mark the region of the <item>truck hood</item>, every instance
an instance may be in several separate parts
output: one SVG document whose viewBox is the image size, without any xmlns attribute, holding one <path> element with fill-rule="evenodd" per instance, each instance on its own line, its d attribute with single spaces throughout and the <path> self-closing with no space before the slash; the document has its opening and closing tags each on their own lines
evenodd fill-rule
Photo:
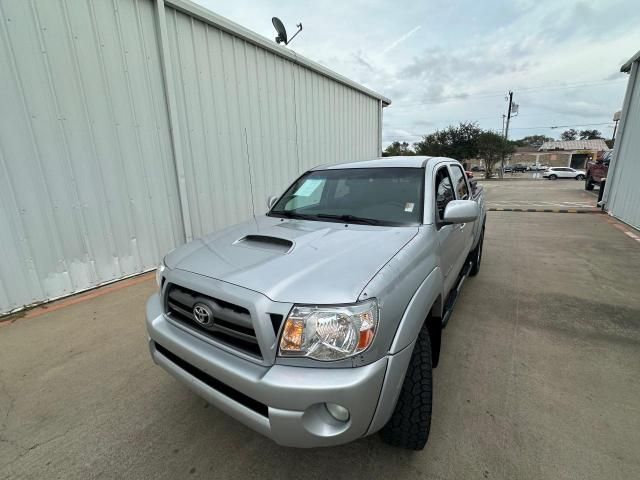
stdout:
<svg viewBox="0 0 640 480">
<path fill-rule="evenodd" d="M 184 270 L 230 283 L 262 293 L 274 301 L 297 303 L 322 304 L 351 303 L 357 301 L 359 294 L 378 271 L 384 265 L 418 233 L 418 227 L 387 227 L 287 219 L 261 216 L 184 245 L 171 252 L 164 260 L 168 268 Z"/>
</svg>

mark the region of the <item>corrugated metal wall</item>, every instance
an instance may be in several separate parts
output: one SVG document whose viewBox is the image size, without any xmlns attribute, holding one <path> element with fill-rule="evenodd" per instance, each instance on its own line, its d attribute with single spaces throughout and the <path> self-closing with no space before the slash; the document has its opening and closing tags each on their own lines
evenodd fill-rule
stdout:
<svg viewBox="0 0 640 480">
<path fill-rule="evenodd" d="M 306 60 L 292 61 L 289 51 L 279 56 L 239 27 L 212 14 L 224 29 L 202 19 L 202 9 L 182 0 L 153 1 L 149 0 L 1 0 L 0 5 L 0 251 L 0 314 L 34 303 L 70 294 L 154 268 L 164 253 L 183 242 L 191 230 L 195 238 L 251 216 L 253 189 L 256 214 L 264 212 L 267 195 L 279 193 L 300 172 L 316 164 L 378 156 L 381 100 L 356 87 Z M 180 200 L 182 194 L 185 217 L 191 220 L 184 226 Z M 166 19 L 166 41 L 162 41 L 162 19 Z M 168 4 L 180 6 L 180 13 Z"/>
<path fill-rule="evenodd" d="M 161 72 L 156 38 L 154 4 L 146 1 L 41 1 L 3 0 L 0 5 L 0 244 L 2 259 L 0 274 L 0 314 L 24 305 L 68 294 L 156 267 L 159 256 L 183 240 Z"/>
<path fill-rule="evenodd" d="M 189 209 L 193 232 L 196 237 L 250 217 L 254 207 L 257 214 L 265 212 L 267 196 L 279 193 L 299 174 L 315 165 L 349 159 L 364 159 L 378 156 L 378 101 L 364 94 L 197 19 L 171 8 L 166 9 L 166 19 L 176 93 L 178 116 L 185 164 Z M 255 206 L 247 187 L 252 184 Z"/>
<path fill-rule="evenodd" d="M 607 207 L 610 213 L 621 220 L 640 230 L 640 189 L 637 182 L 640 177 L 640 79 L 638 62 L 636 61 L 632 66 L 625 105 L 621 127 L 617 135 L 615 148 L 616 152 L 615 163 L 608 176 L 606 188 L 609 193 L 609 198 Z"/>
</svg>

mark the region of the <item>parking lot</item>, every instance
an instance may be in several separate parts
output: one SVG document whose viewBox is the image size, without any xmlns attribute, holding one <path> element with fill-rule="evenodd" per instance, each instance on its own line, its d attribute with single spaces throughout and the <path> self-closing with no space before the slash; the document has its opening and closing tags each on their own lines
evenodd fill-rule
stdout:
<svg viewBox="0 0 640 480">
<path fill-rule="evenodd" d="M 334 478 L 357 479 L 379 478 L 622 479 L 640 478 L 640 288 L 640 242 L 625 233 L 626 227 L 595 211 L 596 193 L 584 192 L 582 182 L 532 180 L 484 181 L 490 208 L 481 274 L 467 281 L 444 336 L 441 363 L 435 371 L 432 433 L 424 452 L 406 452 L 384 445 L 377 435 L 340 447 L 312 450 L 283 449 L 214 409 L 154 365 L 149 358 L 143 321 L 145 300 L 157 288 L 151 274 L 101 291 L 0 323 L 0 478 Z M 587 214 L 500 211 L 512 209 L 589 210 Z"/>
</svg>

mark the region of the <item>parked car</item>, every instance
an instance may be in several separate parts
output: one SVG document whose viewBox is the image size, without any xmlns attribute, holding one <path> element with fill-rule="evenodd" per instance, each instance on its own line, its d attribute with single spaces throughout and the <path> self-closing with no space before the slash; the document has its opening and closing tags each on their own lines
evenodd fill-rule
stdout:
<svg viewBox="0 0 640 480">
<path fill-rule="evenodd" d="M 603 178 L 606 178 L 611 159 L 613 155 L 613 150 L 603 152 L 597 157 L 596 161 L 588 161 L 586 165 L 586 169 L 585 190 L 593 190 L 595 185 L 600 185 Z"/>
<path fill-rule="evenodd" d="M 555 180 L 561 178 L 569 178 L 577 180 L 585 180 L 585 172 L 581 170 L 576 170 L 572 168 L 566 167 L 549 167 L 544 171 L 542 176 L 551 180 Z"/>
<path fill-rule="evenodd" d="M 503 168 L 503 173 L 512 173 L 513 171 L 513 167 L 510 165 L 505 165 Z"/>
<path fill-rule="evenodd" d="M 548 169 L 548 165 L 537 164 L 533 164 L 528 167 L 528 169 L 531 171 L 544 171 L 547 167 Z"/>
<path fill-rule="evenodd" d="M 485 170 L 486 169 L 482 166 L 473 166 L 471 169 L 472 172 L 484 172 Z"/>
<path fill-rule="evenodd" d="M 518 172 L 526 172 L 527 168 L 528 167 L 524 164 L 521 164 L 520 163 L 512 165 L 512 171 L 517 173 Z"/>
<path fill-rule="evenodd" d="M 478 274 L 481 263 L 486 214 L 482 186 L 472 193 L 460 162 L 451 159 L 412 156 L 388 158 L 318 167 L 303 174 L 279 197 L 270 197 L 268 213 L 176 248 L 165 257 L 157 271 L 158 292 L 149 299 L 145 314 L 152 360 L 219 409 L 283 446 L 312 447 L 342 444 L 379 431 L 389 444 L 412 449 L 422 449 L 428 438 L 432 407 L 432 369 L 438 364 L 442 328 L 447 323 L 466 276 Z"/>
</svg>

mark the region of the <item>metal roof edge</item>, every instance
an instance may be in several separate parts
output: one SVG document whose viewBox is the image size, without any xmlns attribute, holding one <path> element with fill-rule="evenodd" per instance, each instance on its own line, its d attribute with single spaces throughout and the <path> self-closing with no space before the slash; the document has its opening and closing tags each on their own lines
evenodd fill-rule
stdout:
<svg viewBox="0 0 640 480">
<path fill-rule="evenodd" d="M 347 78 L 317 63 L 290 50 L 280 46 L 260 35 L 207 9 L 188 0 L 164 0 L 164 4 L 233 35 L 237 36 L 251 43 L 316 72 L 383 102 L 383 107 L 392 104 L 390 99 Z"/>
<path fill-rule="evenodd" d="M 635 55 L 630 58 L 626 63 L 621 66 L 620 71 L 625 73 L 629 73 L 631 69 L 632 64 L 637 61 L 640 61 L 640 51 L 638 51 Z"/>
</svg>

